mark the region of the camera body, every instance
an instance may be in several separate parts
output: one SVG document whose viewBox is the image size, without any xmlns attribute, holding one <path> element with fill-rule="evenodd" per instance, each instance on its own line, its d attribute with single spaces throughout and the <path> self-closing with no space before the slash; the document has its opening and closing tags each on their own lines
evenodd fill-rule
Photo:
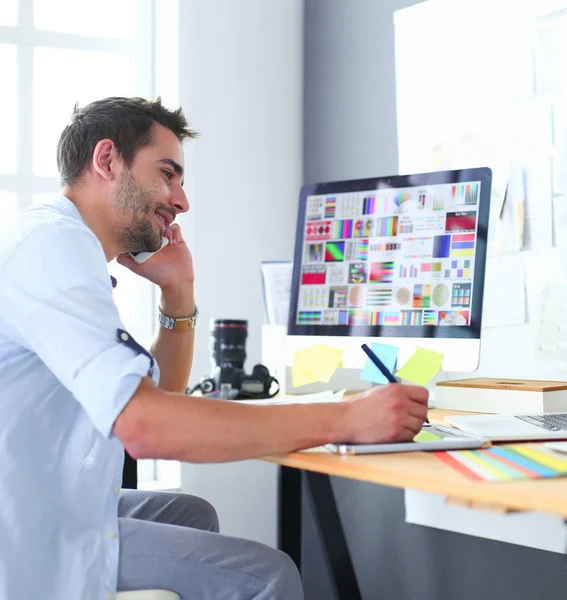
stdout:
<svg viewBox="0 0 567 600">
<path fill-rule="evenodd" d="M 271 397 L 279 391 L 279 383 L 276 392 L 269 393 L 273 382 L 278 383 L 276 379 L 271 376 L 266 366 L 259 364 L 255 365 L 251 374 L 247 375 L 244 370 L 244 362 L 246 357 L 245 344 L 248 324 L 246 320 L 224 319 L 213 319 L 210 325 L 210 338 L 209 345 L 211 364 L 210 376 L 202 379 L 200 383 L 197 387 L 206 395 L 212 395 L 219 391 L 221 397 L 229 399 L 255 399 Z"/>
<path fill-rule="evenodd" d="M 203 393 L 208 393 L 223 389 L 223 385 L 229 385 L 234 394 L 236 391 L 236 398 L 266 398 L 270 396 L 270 388 L 275 380 L 264 365 L 258 364 L 254 366 L 252 374 L 247 375 L 242 368 L 236 367 L 229 364 L 215 367 L 211 377 L 201 381 L 201 386 Z"/>
</svg>

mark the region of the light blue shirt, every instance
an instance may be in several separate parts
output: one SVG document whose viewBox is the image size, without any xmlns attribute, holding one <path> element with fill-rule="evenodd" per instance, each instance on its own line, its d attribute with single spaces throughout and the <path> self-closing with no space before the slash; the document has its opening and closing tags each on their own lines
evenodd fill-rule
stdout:
<svg viewBox="0 0 567 600">
<path fill-rule="evenodd" d="M 113 424 L 145 376 L 151 374 L 155 382 L 160 375 L 147 356 L 119 341 L 116 330 L 124 328 L 112 298 L 112 287 L 102 246 L 91 230 L 86 226 L 74 204 L 62 196 L 52 203 L 22 211 L 8 229 L 0 230 L 0 599 L 40 600 L 106 600 L 116 593 L 119 547 L 117 507 L 123 467 L 123 446 L 112 434 Z"/>
</svg>

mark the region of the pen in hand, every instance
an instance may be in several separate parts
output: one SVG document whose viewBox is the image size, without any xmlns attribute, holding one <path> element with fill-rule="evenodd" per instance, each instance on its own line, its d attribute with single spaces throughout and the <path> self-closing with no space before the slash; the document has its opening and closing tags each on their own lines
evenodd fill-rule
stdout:
<svg viewBox="0 0 567 600">
<path fill-rule="evenodd" d="M 362 344 L 361 348 L 367 355 L 372 362 L 380 371 L 386 378 L 390 383 L 399 383 L 398 379 L 394 376 L 384 364 L 378 357 L 366 344 Z M 429 423 L 427 416 L 424 422 Z"/>
</svg>

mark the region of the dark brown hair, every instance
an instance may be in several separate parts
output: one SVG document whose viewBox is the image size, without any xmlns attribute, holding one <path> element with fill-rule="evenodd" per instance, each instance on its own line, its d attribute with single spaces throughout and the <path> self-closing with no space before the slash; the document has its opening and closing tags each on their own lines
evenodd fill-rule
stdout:
<svg viewBox="0 0 567 600">
<path fill-rule="evenodd" d="M 57 149 L 57 161 L 62 185 L 68 185 L 77 181 L 88 166 L 97 143 L 103 139 L 111 139 L 128 167 L 132 164 L 138 150 L 150 144 L 152 140 L 152 125 L 158 124 L 170 129 L 177 137 L 180 142 L 197 137 L 198 133 L 190 128 L 181 108 L 172 111 L 163 106 L 159 97 L 155 102 L 141 98 L 109 97 L 91 103 L 81 108 L 76 105 L 74 109 L 71 122 L 62 132 Z"/>
</svg>

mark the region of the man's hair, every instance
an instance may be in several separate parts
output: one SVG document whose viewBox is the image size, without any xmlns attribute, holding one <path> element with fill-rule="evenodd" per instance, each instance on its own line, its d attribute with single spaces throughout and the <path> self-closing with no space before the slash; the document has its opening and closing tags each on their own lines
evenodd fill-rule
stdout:
<svg viewBox="0 0 567 600">
<path fill-rule="evenodd" d="M 127 166 L 131 166 L 138 151 L 152 142 L 152 127 L 156 124 L 162 125 L 172 131 L 180 142 L 197 137 L 198 133 L 190 128 L 181 108 L 171 111 L 163 106 L 159 97 L 155 102 L 141 98 L 109 97 L 91 103 L 81 108 L 75 104 L 71 122 L 62 132 L 57 149 L 57 161 L 62 185 L 69 185 L 77 181 L 87 168 L 92 158 L 96 144 L 103 139 L 109 139 L 113 141 L 119 154 L 123 159 Z"/>
</svg>

